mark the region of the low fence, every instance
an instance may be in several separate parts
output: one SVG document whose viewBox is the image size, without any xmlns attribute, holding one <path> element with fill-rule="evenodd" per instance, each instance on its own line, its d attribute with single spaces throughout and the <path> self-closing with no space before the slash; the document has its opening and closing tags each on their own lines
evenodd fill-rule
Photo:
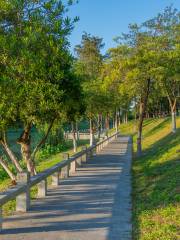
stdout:
<svg viewBox="0 0 180 240">
<path fill-rule="evenodd" d="M 79 132 L 75 134 L 76 138 L 76 139 L 83 140 L 89 140 L 90 138 L 90 133 L 89 131 L 87 132 Z M 71 132 L 65 132 L 64 135 L 65 138 L 71 140 L 73 139 L 73 133 Z M 101 131 L 100 135 L 101 137 L 105 137 L 106 135 L 106 131 L 104 130 L 102 131 Z M 96 133 L 98 132 L 94 133 L 94 137 L 97 139 L 98 137 L 98 133 Z"/>
<path fill-rule="evenodd" d="M 70 157 L 68 153 L 63 153 L 63 161 L 44 171 L 36 175 L 37 176 L 30 177 L 30 174 L 26 172 L 17 174 L 17 185 L 7 190 L 6 192 L 0 193 L 0 230 L 2 229 L 3 217 L 2 206 L 11 200 L 16 199 L 16 212 L 25 212 L 29 210 L 31 204 L 30 191 L 31 187 L 37 185 L 38 189 L 37 198 L 44 198 L 47 193 L 47 178 L 52 176 L 52 186 L 59 186 L 59 179 L 69 178 L 70 174 L 75 172 L 77 167 L 84 163 L 95 154 L 99 152 L 106 145 L 117 137 L 119 133 L 116 133 L 111 136 L 104 139 L 94 145 L 90 147 L 82 147 L 82 151 Z"/>
</svg>

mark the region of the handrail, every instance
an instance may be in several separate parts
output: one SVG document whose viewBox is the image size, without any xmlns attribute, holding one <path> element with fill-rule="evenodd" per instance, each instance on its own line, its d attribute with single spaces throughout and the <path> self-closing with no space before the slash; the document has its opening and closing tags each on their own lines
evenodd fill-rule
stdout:
<svg viewBox="0 0 180 240">
<path fill-rule="evenodd" d="M 72 169 L 76 170 L 76 164 L 80 164 L 81 166 L 81 161 L 77 162 L 78 159 L 82 160 L 83 156 L 84 158 L 84 162 L 86 162 L 87 158 L 92 156 L 95 151 L 98 152 L 107 144 L 112 140 L 116 138 L 119 134 L 119 132 L 117 132 L 106 138 L 92 146 L 88 147 L 89 148 L 85 147 L 85 149 L 75 154 L 71 157 L 69 158 L 68 154 L 64 157 L 65 159 L 52 167 L 45 170 L 32 177 L 28 177 L 30 173 L 20 173 L 19 176 L 17 183 L 19 183 L 15 186 L 10 188 L 5 192 L 0 193 L 0 231 L 2 227 L 2 206 L 11 200 L 16 198 L 16 210 L 19 211 L 25 212 L 29 209 L 30 205 L 30 188 L 34 186 L 39 184 L 39 189 L 38 190 L 40 193 L 40 197 L 44 196 L 45 198 L 47 187 L 47 178 L 51 176 L 54 177 L 58 185 L 60 171 L 65 171 L 65 176 L 68 177 L 71 166 L 73 168 Z M 74 165 L 72 164 L 75 163 Z"/>
</svg>

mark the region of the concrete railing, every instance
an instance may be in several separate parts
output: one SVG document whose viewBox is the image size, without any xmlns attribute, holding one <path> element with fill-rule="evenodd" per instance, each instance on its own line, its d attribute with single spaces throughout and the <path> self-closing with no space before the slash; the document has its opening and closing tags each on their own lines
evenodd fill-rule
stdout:
<svg viewBox="0 0 180 240">
<path fill-rule="evenodd" d="M 37 193 L 37 198 L 44 198 L 47 193 L 47 178 L 50 177 L 52 178 L 52 186 L 59 186 L 59 179 L 68 178 L 71 174 L 75 172 L 77 167 L 84 163 L 94 155 L 102 150 L 106 145 L 117 137 L 119 133 L 116 133 L 111 136 L 107 137 L 94 145 L 90 147 L 82 147 L 82 151 L 70 157 L 68 153 L 63 153 L 63 161 L 44 171 L 36 175 L 37 176 L 30 177 L 30 174 L 26 172 L 20 173 L 17 176 L 17 185 L 7 190 L 6 192 L 0 193 L 0 230 L 2 229 L 3 217 L 2 209 L 3 205 L 12 200 L 16 198 L 16 212 L 25 212 L 29 210 L 31 204 L 30 191 L 31 187 L 37 185 L 38 190 Z"/>
<path fill-rule="evenodd" d="M 77 139 L 82 140 L 89 140 L 90 138 L 90 134 L 89 130 L 88 132 L 80 132 L 79 130 L 78 134 L 76 133 L 75 135 Z M 64 137 L 67 139 L 71 139 L 72 141 L 73 137 L 73 133 L 71 132 L 66 132 L 65 134 L 64 132 Z M 100 135 L 102 136 L 100 137 L 105 137 L 107 132 L 104 130 L 102 131 L 101 131 Z M 98 136 L 98 132 L 95 132 L 94 135 L 94 136 L 97 140 Z"/>
</svg>

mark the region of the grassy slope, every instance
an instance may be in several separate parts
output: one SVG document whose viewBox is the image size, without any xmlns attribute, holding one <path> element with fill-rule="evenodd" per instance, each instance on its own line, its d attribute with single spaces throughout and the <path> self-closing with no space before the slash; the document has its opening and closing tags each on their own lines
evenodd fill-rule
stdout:
<svg viewBox="0 0 180 240">
<path fill-rule="evenodd" d="M 170 123 L 171 119 L 149 119 L 144 122 L 143 139 L 143 156 L 140 158 L 134 157 L 133 164 L 133 233 L 134 239 L 143 240 L 175 240 L 180 239 L 180 234 L 179 230 L 180 222 L 180 151 L 180 126 L 180 117 L 177 120 L 177 125 L 178 129 L 176 134 L 171 134 Z M 136 150 L 136 128 L 135 124 L 132 122 L 127 125 L 122 125 L 121 129 L 121 133 L 132 134 L 134 139 L 134 150 Z"/>
</svg>

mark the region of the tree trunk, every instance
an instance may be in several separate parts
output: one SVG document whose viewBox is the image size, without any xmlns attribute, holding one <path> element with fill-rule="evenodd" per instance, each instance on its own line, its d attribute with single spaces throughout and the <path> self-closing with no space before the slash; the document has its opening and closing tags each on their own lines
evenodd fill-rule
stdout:
<svg viewBox="0 0 180 240">
<path fill-rule="evenodd" d="M 125 117 L 125 121 L 127 125 L 128 122 L 128 112 L 126 110 Z"/>
<path fill-rule="evenodd" d="M 103 124 L 103 115 L 101 113 L 100 117 L 101 125 L 101 132 L 103 132 L 103 127 L 104 129 Z"/>
<path fill-rule="evenodd" d="M 115 127 L 115 113 L 112 119 L 112 127 L 114 130 Z"/>
<path fill-rule="evenodd" d="M 105 122 L 106 120 L 106 130 L 109 130 L 110 128 L 109 118 L 109 114 L 107 112 L 106 118 Z"/>
<path fill-rule="evenodd" d="M 20 165 L 19 162 L 14 154 L 11 150 L 9 146 L 8 145 L 6 137 L 6 134 L 4 133 L 3 139 L 0 141 L 6 153 L 12 162 L 15 167 L 17 171 L 17 172 L 21 173 L 19 172 L 23 172 L 23 170 Z"/>
<path fill-rule="evenodd" d="M 71 123 L 72 127 L 72 131 L 73 143 L 73 148 L 75 154 L 77 151 L 77 143 L 76 136 L 75 123 L 73 122 Z"/>
<path fill-rule="evenodd" d="M 90 119 L 90 146 L 93 146 L 94 144 L 94 134 L 93 125 L 93 121 L 94 120 Z"/>
<path fill-rule="evenodd" d="M 175 133 L 176 133 L 176 111 L 172 111 L 172 132 Z"/>
<path fill-rule="evenodd" d="M 139 111 L 139 121 L 138 126 L 137 141 L 137 155 L 140 156 L 142 152 L 142 143 L 141 145 L 142 138 L 142 134 L 143 120 L 144 104 L 143 102 L 140 102 Z"/>
<path fill-rule="evenodd" d="M 25 127 L 23 132 L 17 142 L 19 145 L 20 143 L 21 148 L 21 152 L 23 159 L 24 160 L 25 160 L 27 166 L 27 170 L 32 174 L 30 175 L 35 175 L 36 173 L 35 166 L 31 158 L 31 137 L 30 133 L 32 125 L 31 123 L 26 126 Z"/>
<path fill-rule="evenodd" d="M 119 109 L 118 114 L 119 118 L 118 116 L 118 126 L 122 125 L 121 124 L 121 109 Z"/>
<path fill-rule="evenodd" d="M 79 140 L 79 133 L 78 122 L 76 120 L 76 139 Z"/>
<path fill-rule="evenodd" d="M 140 156 L 141 156 L 142 152 L 142 133 L 143 123 L 144 119 L 147 106 L 148 99 L 150 90 L 150 79 L 147 80 L 147 85 L 145 91 L 144 90 L 145 94 L 142 98 L 141 96 L 141 99 L 139 109 L 139 122 L 138 126 L 137 143 L 137 155 Z"/>
<path fill-rule="evenodd" d="M 16 183 L 16 177 L 15 176 L 10 169 L 7 164 L 2 158 L 1 156 L 0 158 L 0 164 L 4 169 L 11 179 L 14 184 Z"/>
<path fill-rule="evenodd" d="M 105 128 L 106 136 L 108 136 L 108 131 L 110 128 L 109 118 L 109 114 L 107 112 L 105 120 Z"/>
<path fill-rule="evenodd" d="M 98 139 L 100 139 L 101 131 L 101 124 L 102 126 L 101 119 L 101 114 L 98 114 Z"/>
<path fill-rule="evenodd" d="M 177 100 L 176 99 L 172 99 L 169 97 L 168 96 L 171 111 L 172 121 L 172 133 L 176 133 L 176 106 Z"/>
<path fill-rule="evenodd" d="M 126 114 L 125 116 L 126 113 L 124 111 L 123 118 L 123 122 L 125 125 L 126 121 Z"/>
<path fill-rule="evenodd" d="M 116 108 L 115 117 L 115 122 L 116 134 L 118 131 L 118 112 Z"/>
</svg>

